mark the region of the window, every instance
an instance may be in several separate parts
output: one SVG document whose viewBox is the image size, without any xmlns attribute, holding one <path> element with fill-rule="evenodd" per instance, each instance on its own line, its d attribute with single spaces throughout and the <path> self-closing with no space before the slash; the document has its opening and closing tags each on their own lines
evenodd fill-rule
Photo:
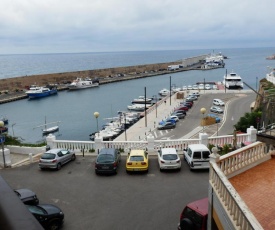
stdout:
<svg viewBox="0 0 275 230">
<path fill-rule="evenodd" d="M 144 161 L 144 157 L 142 156 L 131 156 L 130 159 L 130 161 Z"/>
<path fill-rule="evenodd" d="M 201 159 L 201 152 L 194 152 L 193 155 L 193 159 Z"/>
<path fill-rule="evenodd" d="M 113 156 L 109 154 L 100 154 L 99 156 L 98 154 L 97 162 L 100 163 L 109 163 L 114 162 L 114 156 Z"/>
<path fill-rule="evenodd" d="M 203 159 L 205 159 L 209 158 L 210 152 L 208 151 L 203 151 L 202 153 Z"/>
<path fill-rule="evenodd" d="M 188 148 L 188 149 L 187 153 L 190 158 L 192 155 L 192 150 Z"/>
<path fill-rule="evenodd" d="M 50 159 L 48 160 L 52 159 L 55 159 L 55 154 L 49 153 L 44 153 L 41 158 L 44 159 Z"/>
<path fill-rule="evenodd" d="M 176 160 L 178 158 L 176 154 L 165 154 L 164 156 L 163 154 L 163 159 L 166 160 Z"/>
</svg>

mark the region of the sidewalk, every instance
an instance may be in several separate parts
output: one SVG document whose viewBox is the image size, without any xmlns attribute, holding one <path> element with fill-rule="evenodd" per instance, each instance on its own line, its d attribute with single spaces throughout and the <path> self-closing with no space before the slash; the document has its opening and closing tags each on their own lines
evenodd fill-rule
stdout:
<svg viewBox="0 0 275 230">
<path fill-rule="evenodd" d="M 171 113 L 180 103 L 184 99 L 177 99 L 177 94 L 175 94 L 171 96 L 171 105 L 170 102 L 170 97 L 168 96 L 159 101 L 158 102 L 157 108 L 156 109 L 156 105 L 152 106 L 151 108 L 146 111 L 146 118 L 145 116 L 126 130 L 126 134 L 124 133 L 123 133 L 113 140 L 116 141 L 126 141 L 126 139 L 132 141 L 136 141 L 145 140 L 149 133 L 153 131 L 161 120 L 167 118 Z"/>
</svg>

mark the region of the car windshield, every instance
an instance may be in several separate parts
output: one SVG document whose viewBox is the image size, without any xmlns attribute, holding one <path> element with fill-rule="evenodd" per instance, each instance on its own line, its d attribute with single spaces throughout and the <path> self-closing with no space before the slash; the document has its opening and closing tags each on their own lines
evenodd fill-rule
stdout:
<svg viewBox="0 0 275 230">
<path fill-rule="evenodd" d="M 97 162 L 100 163 L 107 163 L 114 162 L 114 157 L 112 155 L 108 154 L 100 154 L 97 159 Z"/>
<path fill-rule="evenodd" d="M 142 156 L 130 156 L 130 161 L 144 161 L 144 157 Z"/>
<path fill-rule="evenodd" d="M 38 206 L 26 205 L 30 212 L 36 214 L 44 215 L 48 213 L 43 209 Z"/>
<path fill-rule="evenodd" d="M 57 155 L 50 153 L 45 153 L 40 157 L 43 159 L 55 159 L 55 156 Z"/>
<path fill-rule="evenodd" d="M 176 154 L 167 154 L 163 155 L 163 160 L 176 160 L 178 158 Z"/>
</svg>

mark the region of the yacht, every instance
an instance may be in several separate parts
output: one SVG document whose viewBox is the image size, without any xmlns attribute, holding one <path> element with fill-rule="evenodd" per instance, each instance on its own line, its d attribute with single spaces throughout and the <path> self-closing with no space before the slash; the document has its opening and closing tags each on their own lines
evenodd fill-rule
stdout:
<svg viewBox="0 0 275 230">
<path fill-rule="evenodd" d="M 138 98 L 134 99 L 133 99 L 132 103 L 135 104 L 146 104 L 144 103 L 148 104 L 151 104 L 153 99 L 151 98 L 146 98 L 143 96 L 139 96 Z"/>
<path fill-rule="evenodd" d="M 224 77 L 223 83 L 225 87 L 229 89 L 234 88 L 243 88 L 243 84 L 242 79 L 239 75 L 232 71 L 232 72 L 228 74 L 226 73 Z"/>
<path fill-rule="evenodd" d="M 166 96 L 170 94 L 170 91 L 167 89 L 165 88 L 161 90 L 160 89 L 159 94 L 162 96 Z"/>
<path fill-rule="evenodd" d="M 68 87 L 69 90 L 75 90 L 89 88 L 94 87 L 98 87 L 99 85 L 99 80 L 97 79 L 93 80 L 89 78 L 87 78 L 83 79 L 78 77 L 78 78 L 71 83 Z"/>
</svg>

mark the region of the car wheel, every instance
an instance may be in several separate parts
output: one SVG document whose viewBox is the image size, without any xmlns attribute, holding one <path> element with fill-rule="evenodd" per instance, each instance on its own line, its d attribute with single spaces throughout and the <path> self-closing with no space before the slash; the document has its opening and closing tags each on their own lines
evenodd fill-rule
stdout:
<svg viewBox="0 0 275 230">
<path fill-rule="evenodd" d="M 58 220 L 54 220 L 50 222 L 49 227 L 48 229 L 51 230 L 56 230 L 60 229 L 60 222 Z"/>
<path fill-rule="evenodd" d="M 55 169 L 60 170 L 61 168 L 61 163 L 58 163 L 57 166 L 57 168 Z"/>
<path fill-rule="evenodd" d="M 74 161 L 76 158 L 75 154 L 73 154 L 71 160 L 72 161 Z"/>
<path fill-rule="evenodd" d="M 159 171 L 160 169 L 160 172 L 164 172 L 163 171 L 160 167 Z"/>
</svg>

